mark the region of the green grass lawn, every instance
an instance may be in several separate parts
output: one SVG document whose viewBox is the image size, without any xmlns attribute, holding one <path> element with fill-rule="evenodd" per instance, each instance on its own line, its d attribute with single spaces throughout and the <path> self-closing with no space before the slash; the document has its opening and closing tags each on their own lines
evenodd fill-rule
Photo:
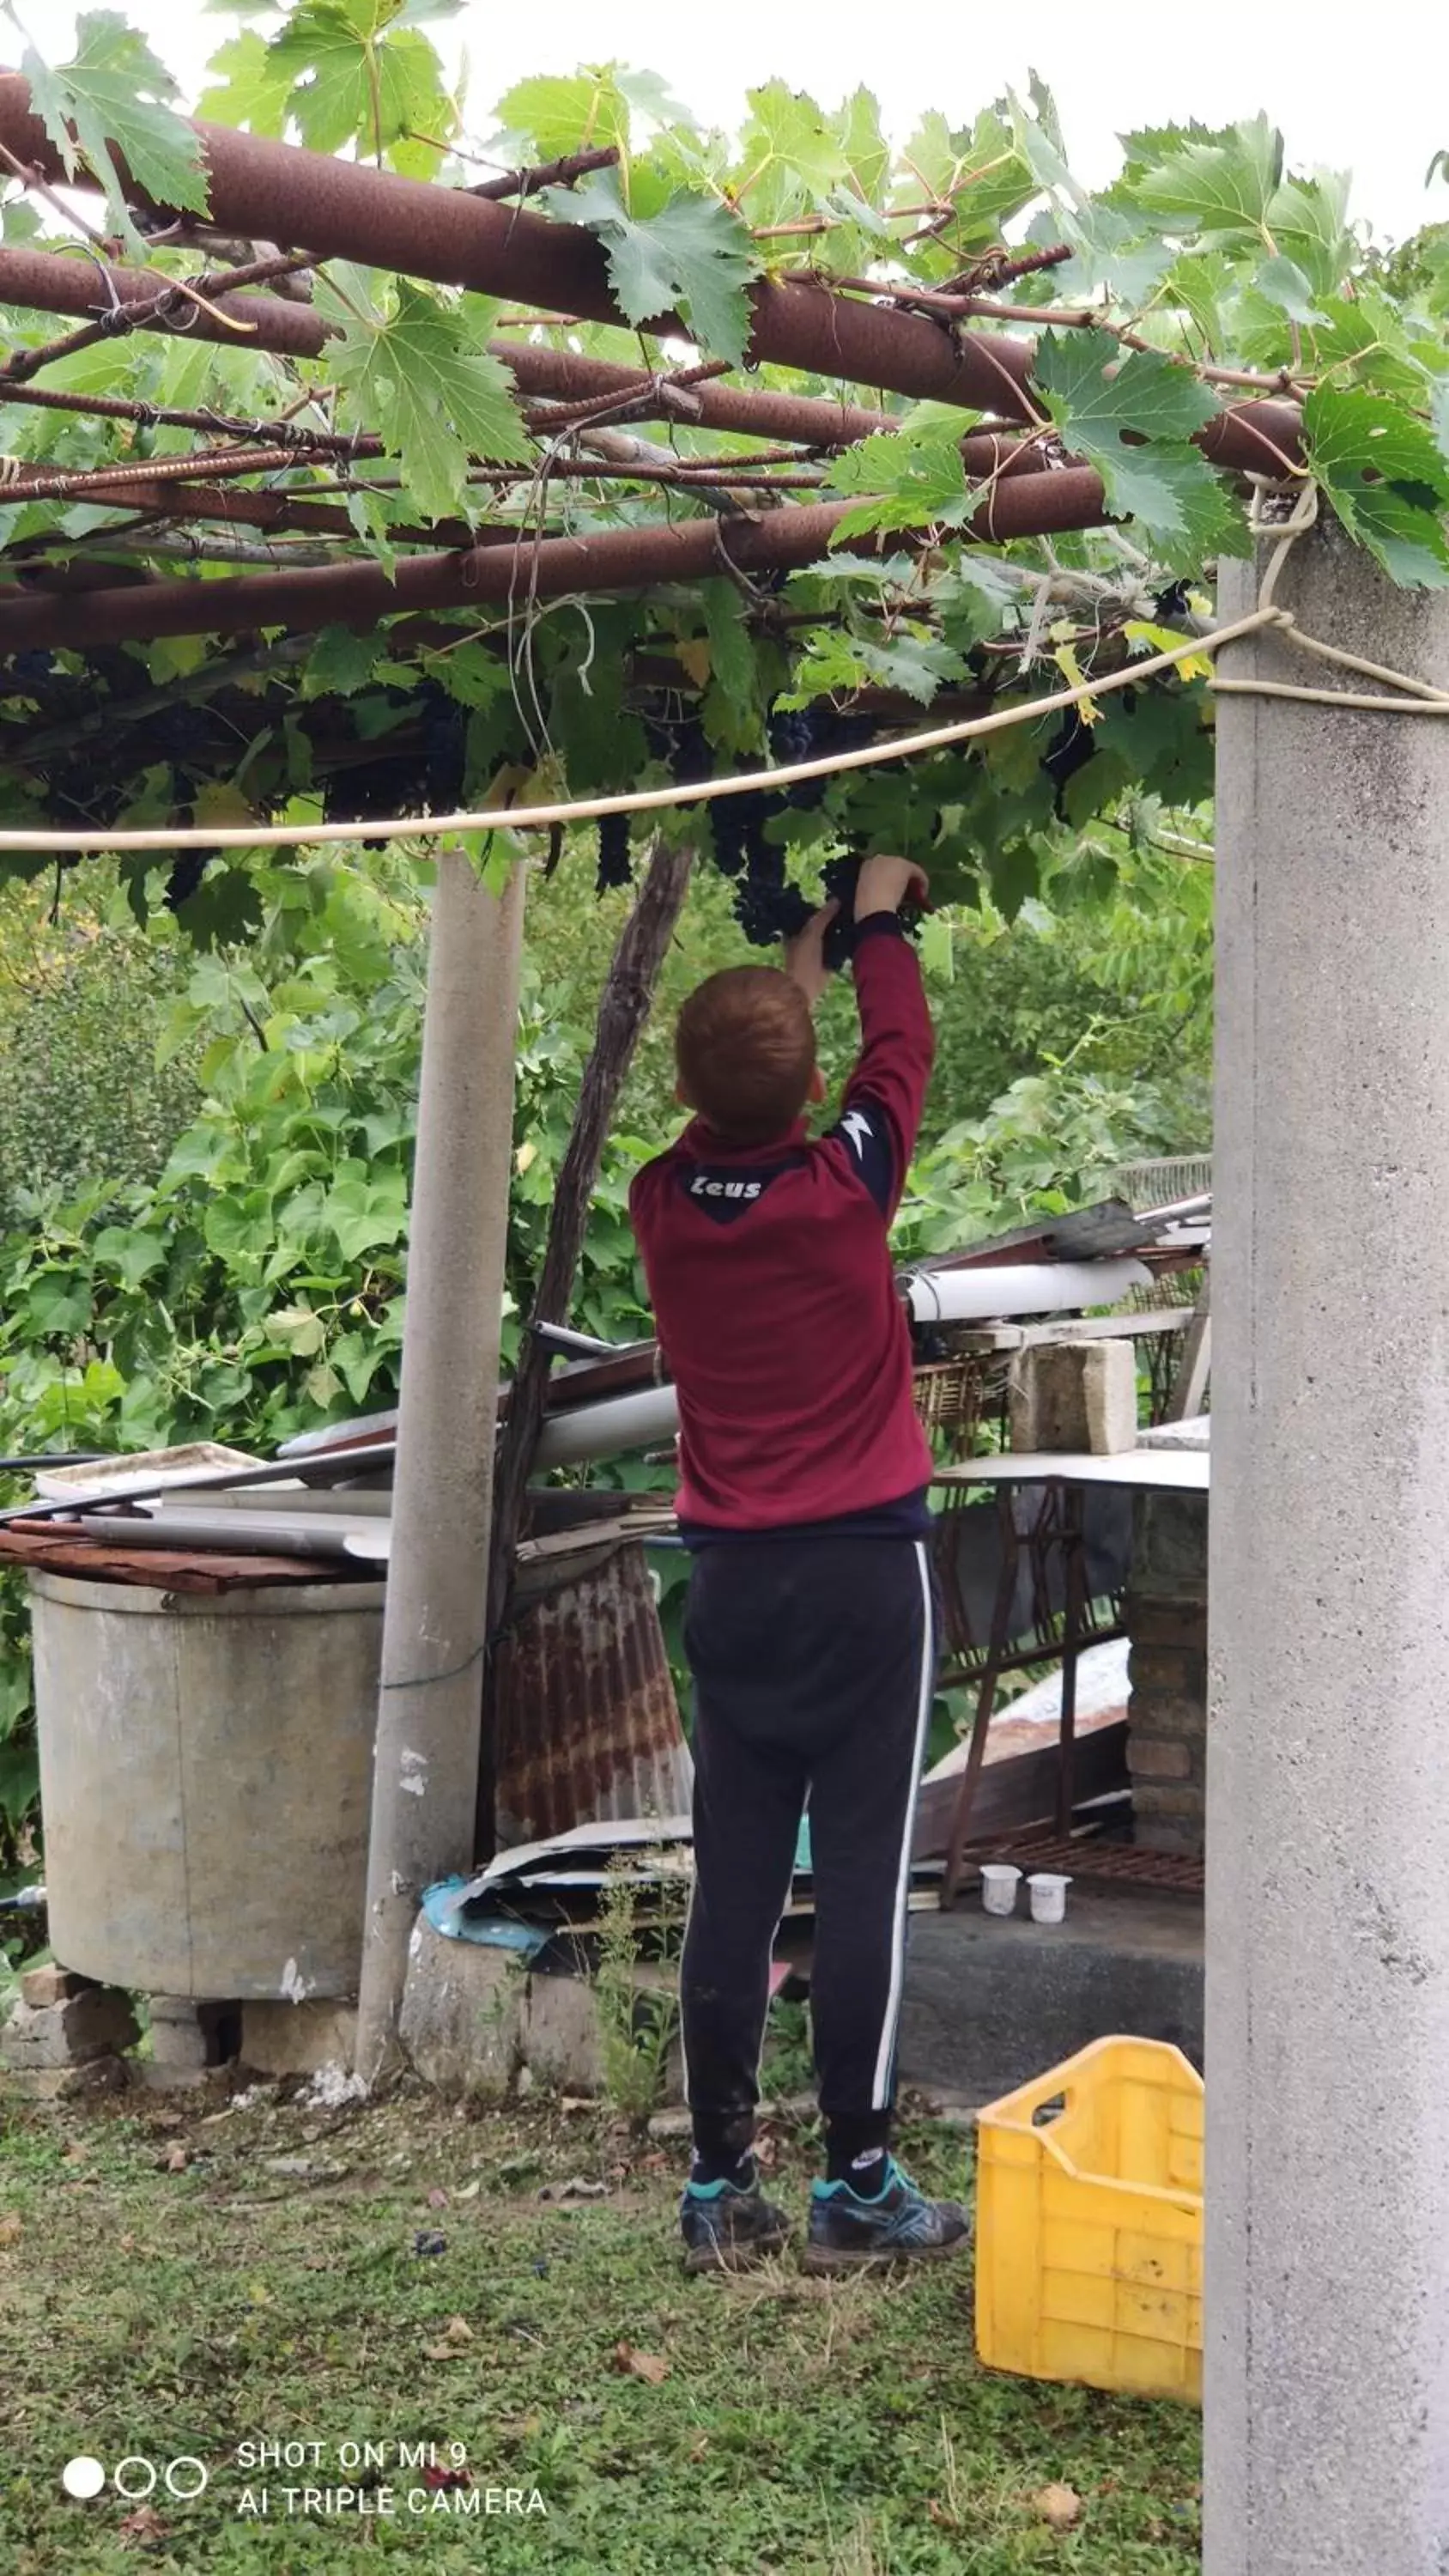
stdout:
<svg viewBox="0 0 1449 2576">
<path fill-rule="evenodd" d="M 1197 2416 L 988 2374 L 973 2362 L 968 2263 L 941 2263 L 895 2279 L 806 2280 L 788 2259 L 738 2279 L 684 2279 L 672 2226 L 684 2148 L 641 2148 L 591 2111 L 458 2115 L 413 2091 L 379 2106 L 321 2114 L 269 2092 L 231 2112 L 217 2091 L 42 2110 L 0 2103 L 0 2566 L 7 2576 L 119 2576 L 122 2570 L 330 2572 L 373 2563 L 504 2576 L 939 2576 L 1180 2576 L 1199 2565 Z M 195 2499 L 69 2499 L 60 2472 L 75 2457 L 201 2462 L 209 2482 Z M 938 2190 L 965 2187 L 961 2133 L 918 2121 L 903 2141 L 914 2171 Z M 774 2187 L 798 2214 L 813 2165 L 811 2136 L 783 2125 L 773 2133 Z M 308 2509 L 305 2490 L 392 2490 L 393 2513 Z M 465 2458 L 472 2485 L 433 2484 L 399 2458 L 403 2445 L 433 2446 L 438 2470 Z M 1082 2499 L 1074 2529 L 1053 2529 L 1033 2501 L 1052 2482 Z M 542 2201 L 541 2187 L 576 2176 L 609 2187 L 605 2199 Z M 254 2466 L 264 2443 L 307 2445 L 304 2464 Z M 349 2470 L 347 2445 L 369 2445 L 381 2465 Z M 444 2236 L 442 2252 L 414 2251 L 421 2230 Z"/>
</svg>

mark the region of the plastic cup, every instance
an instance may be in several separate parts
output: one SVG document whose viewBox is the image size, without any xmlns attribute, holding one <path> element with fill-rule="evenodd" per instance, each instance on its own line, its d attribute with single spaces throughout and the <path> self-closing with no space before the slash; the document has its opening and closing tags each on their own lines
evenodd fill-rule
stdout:
<svg viewBox="0 0 1449 2576">
<path fill-rule="evenodd" d="M 983 1864 L 981 1870 L 983 1908 L 988 1914 L 1009 1917 L 1015 1910 L 1017 1887 L 1023 1873 L 1018 1866 L 1006 1864 Z"/>
<path fill-rule="evenodd" d="M 1032 1921 L 1044 1924 L 1058 1924 L 1064 1920 L 1066 1908 L 1066 1892 L 1072 1882 L 1069 1876 L 1046 1872 L 1033 1874 L 1027 1879 Z"/>
</svg>

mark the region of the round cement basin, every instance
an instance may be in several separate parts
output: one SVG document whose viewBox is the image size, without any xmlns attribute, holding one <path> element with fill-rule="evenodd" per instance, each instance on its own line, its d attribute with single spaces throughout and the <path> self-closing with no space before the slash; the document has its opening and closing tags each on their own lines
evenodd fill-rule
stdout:
<svg viewBox="0 0 1449 2576">
<path fill-rule="evenodd" d="M 36 1572 L 30 1576 L 46 1879 L 52 1947 L 64 1965 L 96 1979 L 158 1994 L 214 1999 L 338 1997 L 357 1991 L 384 1594 L 381 1583 L 278 1586 L 199 1596 Z"/>
</svg>

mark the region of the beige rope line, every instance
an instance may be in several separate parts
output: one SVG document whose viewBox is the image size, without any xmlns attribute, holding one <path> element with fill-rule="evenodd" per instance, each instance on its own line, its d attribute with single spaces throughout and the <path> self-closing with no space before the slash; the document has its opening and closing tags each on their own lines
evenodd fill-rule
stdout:
<svg viewBox="0 0 1449 2576">
<path fill-rule="evenodd" d="M 453 838 L 478 832 L 531 830 L 614 815 L 664 811 L 743 793 L 768 792 L 860 769 L 891 764 L 1042 719 L 1111 694 L 1200 655 L 1215 655 L 1228 645 L 1271 625 L 1301 649 L 1338 665 L 1384 680 L 1405 694 L 1393 697 L 1306 688 L 1267 680 L 1210 679 L 1214 691 L 1289 697 L 1338 707 L 1399 714 L 1449 714 L 1449 694 L 1304 635 L 1292 612 L 1275 604 L 1276 583 L 1293 545 L 1317 520 L 1317 489 L 1305 482 L 1264 574 L 1255 609 L 1241 619 L 1094 679 L 993 712 L 825 757 L 724 777 L 591 798 L 453 811 L 444 815 L 280 825 L 156 827 L 101 831 L 0 829 L 0 850 L 86 856 L 121 852 L 274 848 Z M 1255 499 L 1253 525 L 1264 532 Z"/>
<path fill-rule="evenodd" d="M 298 847 L 318 844 L 433 839 L 483 831 L 533 829 L 624 813 L 661 811 L 749 792 L 766 792 L 854 770 L 900 761 L 1055 714 L 1132 685 L 1188 659 L 1219 651 L 1226 645 L 1280 619 L 1285 612 L 1261 607 L 1206 637 L 1196 637 L 1089 682 L 1046 694 L 993 713 L 815 759 L 723 777 L 585 799 L 456 811 L 441 815 L 283 825 L 152 827 L 101 831 L 0 829 L 0 849 L 84 856 L 143 850 Z"/>
</svg>

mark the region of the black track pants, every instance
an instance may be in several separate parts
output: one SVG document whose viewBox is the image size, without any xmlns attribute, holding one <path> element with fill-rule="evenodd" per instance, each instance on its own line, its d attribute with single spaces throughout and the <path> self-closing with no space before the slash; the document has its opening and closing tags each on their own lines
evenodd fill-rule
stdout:
<svg viewBox="0 0 1449 2576">
<path fill-rule="evenodd" d="M 908 1538 L 786 1538 L 710 1545 L 695 1558 L 685 1639 L 695 1685 L 694 1891 L 682 1963 L 681 1994 L 686 2077 L 697 2150 L 713 2162 L 744 2153 L 753 2135 L 772 1943 L 787 1900 L 800 1820 L 808 1797 L 817 1912 L 811 2007 L 821 2106 L 835 2147 L 852 2154 L 887 2139 L 904 1962 L 911 1828 L 933 1696 L 936 1622 L 928 1547 Z"/>
</svg>

